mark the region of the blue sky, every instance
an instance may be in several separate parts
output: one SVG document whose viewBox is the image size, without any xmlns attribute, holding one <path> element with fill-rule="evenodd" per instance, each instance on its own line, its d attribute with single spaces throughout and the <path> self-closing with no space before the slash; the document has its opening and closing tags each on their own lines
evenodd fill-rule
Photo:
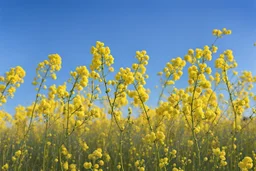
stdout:
<svg viewBox="0 0 256 171">
<path fill-rule="evenodd" d="M 79 65 L 88 65 L 91 61 L 90 48 L 98 40 L 105 42 L 106 45 L 110 47 L 115 58 L 115 68 L 130 66 L 135 61 L 134 56 L 136 51 L 146 49 L 150 57 L 148 68 L 148 72 L 150 76 L 147 87 L 153 88 L 158 80 L 156 73 L 162 69 L 167 61 L 175 57 L 179 56 L 183 57 L 189 48 L 195 48 L 210 44 L 214 41 L 214 37 L 211 35 L 212 29 L 225 27 L 232 30 L 233 34 L 222 39 L 217 43 L 221 52 L 228 48 L 234 51 L 235 57 L 239 64 L 239 70 L 246 69 L 250 70 L 256 74 L 256 48 L 252 46 L 256 39 L 256 0 L 250 0 L 243 1 L 239 0 L 217 0 L 213 1 L 193 0 L 154 1 L 138 0 L 131 0 L 127 1 L 119 0 L 114 1 L 110 0 L 106 1 L 100 0 L 96 1 L 82 0 L 84 1 L 46 0 L 42 1 L 26 0 L 18 1 L 10 0 L 6 1 L 0 0 L 0 74 L 2 75 L 11 67 L 18 65 L 23 66 L 27 73 L 24 84 L 16 91 L 15 99 L 9 100 L 4 108 L 13 114 L 14 108 L 17 104 L 28 105 L 34 100 L 35 92 L 31 83 L 35 74 L 35 69 L 38 63 L 47 58 L 48 54 L 55 53 L 59 53 L 63 59 L 63 68 L 58 74 L 58 79 L 57 84 L 67 80 L 69 72 Z M 156 93 L 152 92 L 149 104 L 156 104 Z M 181 80 L 179 84 L 186 82 L 186 80 Z"/>
</svg>

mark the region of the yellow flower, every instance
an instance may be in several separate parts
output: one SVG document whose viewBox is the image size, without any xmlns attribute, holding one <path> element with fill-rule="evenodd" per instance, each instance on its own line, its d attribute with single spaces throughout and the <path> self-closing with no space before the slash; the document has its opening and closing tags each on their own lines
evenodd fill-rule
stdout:
<svg viewBox="0 0 256 171">
<path fill-rule="evenodd" d="M 117 165 L 117 169 L 120 170 L 121 169 L 121 165 Z"/>
<path fill-rule="evenodd" d="M 2 170 L 8 170 L 9 166 L 7 163 L 6 164 L 2 166 Z"/>
<path fill-rule="evenodd" d="M 21 150 L 19 150 L 15 152 L 15 156 L 18 157 L 21 155 Z"/>
<path fill-rule="evenodd" d="M 54 71 L 59 71 L 61 68 L 62 61 L 61 57 L 57 54 L 51 54 L 48 56 L 49 60 L 49 65 L 51 66 L 51 70 Z"/>
<path fill-rule="evenodd" d="M 84 168 L 86 169 L 90 169 L 92 167 L 92 163 L 90 162 L 85 162 L 83 165 Z"/>
<path fill-rule="evenodd" d="M 66 170 L 70 169 L 69 168 L 69 165 L 67 161 L 63 164 L 63 169 Z"/>
<path fill-rule="evenodd" d="M 100 160 L 99 163 L 100 166 L 103 166 L 104 165 L 104 161 L 102 160 Z"/>
<path fill-rule="evenodd" d="M 245 156 L 247 157 L 243 157 L 245 158 L 240 162 L 239 161 L 238 165 L 241 170 L 246 169 L 251 169 L 253 166 L 253 161 L 251 157 Z"/>
</svg>

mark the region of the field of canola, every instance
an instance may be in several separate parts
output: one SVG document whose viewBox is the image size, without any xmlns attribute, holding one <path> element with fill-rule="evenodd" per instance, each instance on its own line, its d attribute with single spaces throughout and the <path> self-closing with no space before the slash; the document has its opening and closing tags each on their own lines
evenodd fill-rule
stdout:
<svg viewBox="0 0 256 171">
<path fill-rule="evenodd" d="M 234 171 L 256 170 L 256 126 L 254 116 L 256 112 L 255 106 L 256 96 L 253 91 L 253 86 L 256 81 L 256 77 L 249 71 L 236 72 L 236 68 L 238 65 L 230 48 L 220 53 L 215 43 L 231 34 L 231 30 L 224 29 L 213 29 L 213 44 L 194 49 L 189 49 L 185 56 L 171 59 L 158 74 L 161 86 L 158 87 L 160 97 L 151 97 L 146 85 L 148 77 L 146 68 L 150 58 L 145 50 L 136 52 L 134 62 L 130 68 L 113 69 L 114 58 L 111 54 L 110 48 L 102 42 L 98 41 L 95 46 L 91 47 L 92 60 L 90 66 L 79 66 L 70 72 L 70 78 L 62 84 L 58 85 L 46 83 L 48 79 L 56 80 L 61 69 L 62 59 L 58 54 L 50 54 L 46 60 L 38 64 L 32 83 L 37 91 L 33 103 L 29 106 L 17 106 L 13 115 L 8 114 L 3 109 L 14 96 L 16 89 L 22 89 L 23 79 L 26 73 L 21 66 L 12 68 L 0 77 L 0 132 L 0 169 L 14 171 L 101 171 L 105 170 L 114 171 Z M 150 98 L 158 98 L 158 107 L 150 108 L 147 102 Z M 177 82 L 185 79 L 187 83 L 186 88 L 181 89 L 175 87 Z"/>
</svg>

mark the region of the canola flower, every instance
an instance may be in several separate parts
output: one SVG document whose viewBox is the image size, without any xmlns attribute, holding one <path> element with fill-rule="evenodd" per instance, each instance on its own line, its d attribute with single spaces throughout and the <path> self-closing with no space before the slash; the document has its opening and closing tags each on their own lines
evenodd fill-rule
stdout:
<svg viewBox="0 0 256 171">
<path fill-rule="evenodd" d="M 0 76 L 0 106 L 1 106 L 7 102 L 7 98 L 9 97 L 13 98 L 17 88 L 20 87 L 20 83 L 21 85 L 24 81 L 24 79 L 23 79 L 26 75 L 26 73 L 22 67 L 20 66 L 16 66 L 18 67 L 12 68 L 7 72 L 6 71 L 5 76 Z"/>
<path fill-rule="evenodd" d="M 9 170 L 22 171 L 32 167 L 34 170 L 71 171 L 85 170 L 94 171 L 112 170 L 165 171 L 170 170 L 174 171 L 229 170 L 255 170 L 255 130 L 256 96 L 253 90 L 256 78 L 251 71 L 237 71 L 238 64 L 235 59 L 235 54 L 230 48 L 221 52 L 215 43 L 233 32 L 225 28 L 221 29 L 214 29 L 212 33 L 215 39 L 211 45 L 189 49 L 183 57 L 177 57 L 169 60 L 161 71 L 157 73 L 160 78 L 158 98 L 150 96 L 151 90 L 147 88 L 147 80 L 151 78 L 147 73 L 147 66 L 151 60 L 146 50 L 135 51 L 135 61 L 128 67 L 114 68 L 114 58 L 109 47 L 102 42 L 98 41 L 91 48 L 92 60 L 90 66 L 79 66 L 70 72 L 69 79 L 62 83 L 49 85 L 47 79 L 57 80 L 57 72 L 61 72 L 62 58 L 57 54 L 49 54 L 48 59 L 39 63 L 36 69 L 36 75 L 32 83 L 36 89 L 35 101 L 29 106 L 16 106 L 14 115 L 12 116 L 1 108 L 0 115 L 0 168 L 5 171 Z M 24 81 L 26 73 L 22 67 L 18 66 L 11 69 L 0 77 L 0 106 L 8 105 L 7 100 L 14 97 L 15 93 Z M 150 107 L 148 103 L 151 98 L 157 99 L 157 107 Z M 176 86 L 182 79 L 187 79 L 183 88 Z"/>
</svg>

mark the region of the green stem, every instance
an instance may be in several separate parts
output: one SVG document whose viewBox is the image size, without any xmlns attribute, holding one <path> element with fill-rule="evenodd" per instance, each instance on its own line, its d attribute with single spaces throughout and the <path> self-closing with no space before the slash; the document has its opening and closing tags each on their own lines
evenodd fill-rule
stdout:
<svg viewBox="0 0 256 171">
<path fill-rule="evenodd" d="M 120 131 L 120 156 L 121 170 L 124 171 L 123 155 L 123 131 Z"/>
<path fill-rule="evenodd" d="M 45 136 L 44 145 L 43 160 L 43 171 L 46 171 L 46 162 L 48 155 L 46 155 L 47 151 L 48 151 L 47 142 L 48 128 L 48 119 L 46 120 L 45 131 Z"/>
</svg>

